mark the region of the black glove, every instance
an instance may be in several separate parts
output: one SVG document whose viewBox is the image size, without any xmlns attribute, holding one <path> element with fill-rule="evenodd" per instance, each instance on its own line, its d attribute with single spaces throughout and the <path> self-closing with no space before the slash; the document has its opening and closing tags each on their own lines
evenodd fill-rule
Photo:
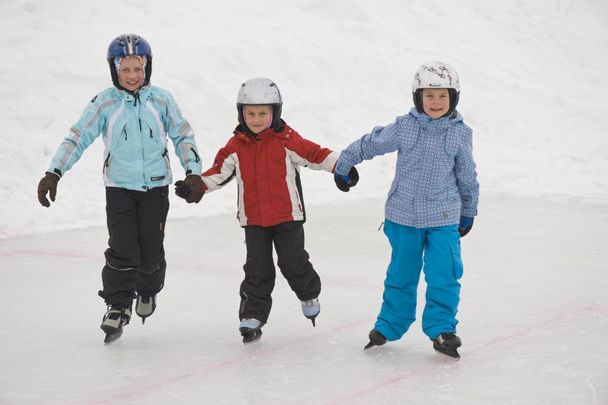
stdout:
<svg viewBox="0 0 608 405">
<path fill-rule="evenodd" d="M 344 192 L 347 192 L 358 183 L 359 177 L 358 173 L 354 165 L 350 170 L 348 175 L 345 176 L 334 173 L 334 180 L 336 184 L 337 188 Z"/>
<path fill-rule="evenodd" d="M 46 172 L 44 177 L 40 181 L 37 189 L 38 199 L 41 205 L 45 207 L 50 207 L 50 203 L 46 196 L 48 191 L 50 199 L 54 202 L 56 197 L 57 189 L 57 185 L 60 178 L 59 176 L 50 172 Z"/>
<path fill-rule="evenodd" d="M 461 215 L 460 220 L 458 227 L 458 231 L 460 235 L 460 237 L 464 237 L 467 233 L 468 234 L 471 229 L 473 225 L 474 219 L 473 217 L 468 217 L 462 216 Z"/>
<path fill-rule="evenodd" d="M 187 197 L 191 194 L 191 190 L 190 187 L 186 185 L 184 181 L 180 180 L 175 183 L 175 192 L 178 197 L 185 199 L 189 198 Z"/>
<path fill-rule="evenodd" d="M 184 199 L 189 203 L 198 203 L 202 198 L 205 192 L 205 186 L 200 175 L 189 175 L 182 181 L 177 181 L 175 184 L 175 191 L 178 196 Z"/>
</svg>

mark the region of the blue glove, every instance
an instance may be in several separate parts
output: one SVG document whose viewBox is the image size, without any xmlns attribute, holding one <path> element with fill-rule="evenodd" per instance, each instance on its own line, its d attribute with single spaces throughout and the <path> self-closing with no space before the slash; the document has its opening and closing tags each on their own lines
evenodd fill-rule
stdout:
<svg viewBox="0 0 608 405">
<path fill-rule="evenodd" d="M 464 237 L 467 233 L 468 234 L 472 227 L 473 226 L 474 218 L 472 217 L 460 216 L 460 221 L 458 227 L 458 231 L 460 235 L 460 237 Z"/>
<path fill-rule="evenodd" d="M 358 173 L 354 165 L 350 170 L 348 175 L 341 175 L 337 173 L 334 173 L 334 180 L 338 189 L 344 192 L 347 192 L 358 183 L 359 177 Z"/>
</svg>

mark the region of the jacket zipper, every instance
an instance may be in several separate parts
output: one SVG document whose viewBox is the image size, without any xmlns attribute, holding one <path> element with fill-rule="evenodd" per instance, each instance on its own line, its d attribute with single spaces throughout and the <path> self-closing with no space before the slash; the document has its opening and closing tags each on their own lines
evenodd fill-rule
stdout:
<svg viewBox="0 0 608 405">
<path fill-rule="evenodd" d="M 195 161 L 197 164 L 200 160 L 199 156 L 195 148 L 194 147 L 191 149 L 193 153 L 195 156 Z"/>
<path fill-rule="evenodd" d="M 110 156 L 111 156 L 111 152 L 110 154 L 109 152 L 104 162 L 102 173 L 106 173 L 107 168 L 108 168 Z"/>
</svg>

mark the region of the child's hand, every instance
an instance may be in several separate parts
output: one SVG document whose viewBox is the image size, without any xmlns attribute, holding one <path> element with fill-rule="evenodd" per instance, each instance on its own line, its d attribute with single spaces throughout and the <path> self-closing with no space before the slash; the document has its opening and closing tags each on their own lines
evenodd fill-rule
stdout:
<svg viewBox="0 0 608 405">
<path fill-rule="evenodd" d="M 359 177 L 358 173 L 354 165 L 350 170 L 348 175 L 340 175 L 334 172 L 334 180 L 336 184 L 337 188 L 344 192 L 347 192 L 358 183 Z"/>
<path fill-rule="evenodd" d="M 205 190 L 205 186 L 200 176 L 196 175 L 189 175 L 182 181 L 177 181 L 175 184 L 175 191 L 177 195 L 181 198 L 185 199 L 189 203 L 198 203 L 202 198 L 204 194 Z"/>
<path fill-rule="evenodd" d="M 462 216 L 461 215 L 460 220 L 458 227 L 458 231 L 461 237 L 463 237 L 467 234 L 468 234 L 471 229 L 473 225 L 474 219 L 473 217 L 468 217 Z"/>
<path fill-rule="evenodd" d="M 181 198 L 186 199 L 190 196 L 191 190 L 189 186 L 185 184 L 185 182 L 181 180 L 180 180 L 175 183 L 175 194 Z"/>
<path fill-rule="evenodd" d="M 54 173 L 46 172 L 44 177 L 40 180 L 37 191 L 39 203 L 45 207 L 50 207 L 50 203 L 46 197 L 47 193 L 49 194 L 51 201 L 55 201 L 57 190 L 57 185 L 60 177 Z"/>
</svg>

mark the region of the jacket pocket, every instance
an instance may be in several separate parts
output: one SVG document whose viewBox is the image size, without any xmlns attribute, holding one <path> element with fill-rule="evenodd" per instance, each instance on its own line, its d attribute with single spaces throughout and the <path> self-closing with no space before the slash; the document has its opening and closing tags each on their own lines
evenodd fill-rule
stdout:
<svg viewBox="0 0 608 405">
<path fill-rule="evenodd" d="M 387 200 L 389 199 L 397 192 L 398 188 L 398 181 L 395 179 L 391 185 L 387 196 Z"/>
</svg>

